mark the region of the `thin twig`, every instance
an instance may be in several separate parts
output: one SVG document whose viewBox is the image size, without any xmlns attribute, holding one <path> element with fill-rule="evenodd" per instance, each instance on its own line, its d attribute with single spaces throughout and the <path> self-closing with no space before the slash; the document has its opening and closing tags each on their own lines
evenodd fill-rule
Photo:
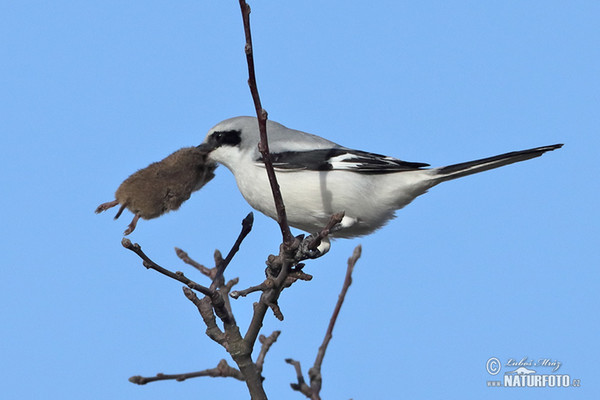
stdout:
<svg viewBox="0 0 600 400">
<path fill-rule="evenodd" d="M 132 244 L 130 240 L 124 237 L 121 244 L 126 248 L 137 254 L 143 261 L 143 265 L 147 268 L 152 269 L 162 274 L 178 281 L 210 298 L 214 310 L 218 317 L 226 324 L 235 324 L 235 321 L 232 313 L 231 313 L 228 301 L 227 294 L 223 297 L 219 291 L 212 288 L 208 288 L 193 281 L 188 278 L 180 271 L 174 272 L 168 270 L 162 267 L 153 261 L 141 250 L 141 246 L 138 243 Z"/>
<path fill-rule="evenodd" d="M 239 249 L 242 242 L 252 229 L 254 219 L 252 211 L 244 219 L 242 222 L 242 229 L 226 258 L 221 260 L 216 266 L 216 273 L 210 288 L 215 289 L 220 286 L 224 285 L 223 276 L 224 271 L 231 261 Z"/>
<path fill-rule="evenodd" d="M 359 244 L 354 250 L 352 255 L 348 260 L 347 269 L 342 289 L 340 293 L 326 332 L 322 345 L 319 348 L 313 368 L 320 370 L 326 350 L 331 339 L 334 327 L 348 290 L 352 282 L 352 274 L 356 263 L 361 256 L 362 248 Z"/>
<path fill-rule="evenodd" d="M 305 382 L 302 371 L 300 362 L 290 358 L 286 359 L 284 361 L 293 366 L 296 372 L 297 379 L 297 383 L 291 383 L 290 385 L 293 390 L 299 391 L 305 395 L 306 397 L 311 398 L 313 393 L 311 387 Z"/>
<path fill-rule="evenodd" d="M 140 385 L 144 385 L 151 382 L 165 380 L 175 380 L 180 382 L 190 378 L 201 377 L 205 376 L 212 377 L 231 377 L 243 381 L 244 377 L 240 371 L 228 365 L 226 360 L 222 359 L 218 364 L 217 367 L 196 372 L 177 374 L 165 374 L 159 373 L 153 377 L 133 376 L 129 378 L 130 382 Z"/>
<path fill-rule="evenodd" d="M 141 246 L 137 243 L 133 244 L 129 239 L 123 237 L 122 246 L 136 254 L 143 260 L 143 265 L 147 268 L 152 269 L 164 275 L 176 280 L 197 291 L 211 297 L 216 293 L 211 289 L 196 283 L 188 278 L 181 272 L 173 272 L 166 269 L 157 264 L 153 261 L 141 250 Z"/>
<path fill-rule="evenodd" d="M 272 309 L 274 315 L 278 320 L 283 321 L 284 319 L 283 313 L 282 312 L 279 306 L 277 301 L 274 301 L 270 303 L 267 303 L 267 306 Z"/>
<path fill-rule="evenodd" d="M 241 296 L 242 297 L 244 297 L 251 293 L 258 291 L 264 291 L 273 287 L 274 283 L 273 279 L 269 278 L 268 277 L 265 281 L 258 285 L 250 287 L 249 288 L 237 291 L 237 290 L 230 293 L 230 296 L 235 299 L 237 299 Z"/>
<path fill-rule="evenodd" d="M 292 389 L 300 392 L 312 400 L 320 400 L 320 392 L 322 385 L 322 380 L 321 369 L 324 357 L 329 343 L 332 338 L 333 330 L 348 290 L 352 282 L 352 275 L 355 265 L 361 254 L 362 249 L 360 245 L 354 249 L 353 255 L 348 260 L 348 264 L 345 277 L 344 282 L 331 318 L 323 341 L 318 351 L 314 365 L 309 369 L 308 373 L 310 380 L 310 385 L 306 383 L 302 375 L 300 362 L 290 359 L 285 361 L 294 366 L 297 376 L 297 383 L 291 383 Z"/>
<path fill-rule="evenodd" d="M 185 263 L 197 269 L 203 274 L 213 280 L 216 274 L 216 268 L 209 268 L 197 262 L 190 257 L 189 257 L 188 253 L 183 250 L 179 248 L 175 247 L 175 251 L 177 256 Z"/>
<path fill-rule="evenodd" d="M 282 332 L 277 330 L 267 337 L 263 335 L 260 335 L 259 340 L 261 344 L 261 348 L 256 360 L 256 365 L 262 373 L 264 362 L 266 355 L 270 348 L 276 341 L 281 333 Z"/>
<path fill-rule="evenodd" d="M 197 308 L 207 328 L 205 332 L 207 336 L 227 349 L 228 347 L 227 338 L 224 332 L 219 327 L 216 322 L 216 318 L 214 313 L 212 304 L 209 297 L 205 297 L 200 300 L 195 293 L 195 292 L 186 287 L 183 287 L 184 294 Z"/>
<path fill-rule="evenodd" d="M 289 227 L 285 209 L 279 185 L 277 181 L 268 147 L 267 130 L 266 124 L 267 118 L 267 112 L 263 108 L 261 103 L 257 85 L 254 65 L 252 41 L 250 23 L 250 7 L 245 0 L 239 0 L 242 13 L 246 42 L 245 47 L 249 78 L 248 83 L 254 103 L 258 121 L 260 136 L 259 150 L 261 153 L 265 166 L 273 195 L 278 217 L 278 222 L 282 235 L 284 243 L 288 245 L 292 244 L 294 240 Z"/>
<path fill-rule="evenodd" d="M 294 270 L 292 271 L 291 271 L 288 277 L 288 280 L 292 279 L 295 281 L 299 280 L 306 281 L 311 281 L 313 277 L 313 276 L 304 272 L 300 270 Z"/>
</svg>

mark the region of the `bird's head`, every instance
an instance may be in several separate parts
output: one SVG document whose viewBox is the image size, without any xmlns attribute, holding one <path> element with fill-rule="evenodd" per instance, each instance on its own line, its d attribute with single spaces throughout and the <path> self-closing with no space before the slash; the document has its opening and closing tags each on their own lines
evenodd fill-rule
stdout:
<svg viewBox="0 0 600 400">
<path fill-rule="evenodd" d="M 210 129 L 203 143 L 198 146 L 199 149 L 207 152 L 210 160 L 223 164 L 228 167 L 239 158 L 254 154 L 257 150 L 257 146 L 259 139 L 259 135 L 257 123 L 257 119 L 253 117 L 236 117 L 222 121 Z"/>
</svg>

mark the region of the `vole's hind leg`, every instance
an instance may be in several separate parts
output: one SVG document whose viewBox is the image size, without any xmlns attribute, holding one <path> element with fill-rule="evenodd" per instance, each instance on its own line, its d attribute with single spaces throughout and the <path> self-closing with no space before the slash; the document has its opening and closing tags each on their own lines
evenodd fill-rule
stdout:
<svg viewBox="0 0 600 400">
<path fill-rule="evenodd" d="M 138 221 L 140 217 L 138 214 L 135 214 L 134 218 L 128 226 L 128 228 L 124 231 L 124 235 L 126 236 L 133 232 L 135 229 Z"/>
</svg>

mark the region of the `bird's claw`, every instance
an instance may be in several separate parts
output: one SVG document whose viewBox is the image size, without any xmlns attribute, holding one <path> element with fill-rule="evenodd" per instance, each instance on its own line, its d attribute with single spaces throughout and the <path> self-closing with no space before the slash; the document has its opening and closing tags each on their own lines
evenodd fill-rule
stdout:
<svg viewBox="0 0 600 400">
<path fill-rule="evenodd" d="M 297 251 L 299 258 L 304 259 L 315 259 L 320 257 L 325 254 L 316 247 L 314 247 L 314 243 L 317 239 L 319 235 L 317 234 L 311 234 L 311 235 L 303 239 Z"/>
</svg>

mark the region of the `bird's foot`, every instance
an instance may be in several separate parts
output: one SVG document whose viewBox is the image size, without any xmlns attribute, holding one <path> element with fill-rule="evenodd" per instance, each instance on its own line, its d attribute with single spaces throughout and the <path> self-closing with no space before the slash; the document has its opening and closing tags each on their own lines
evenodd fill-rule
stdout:
<svg viewBox="0 0 600 400">
<path fill-rule="evenodd" d="M 328 238 L 322 238 L 320 234 L 314 233 L 303 239 L 298 249 L 298 253 L 301 259 L 315 259 L 320 257 L 324 255 L 329 251 L 330 247 L 330 243 Z M 321 240 L 319 244 L 315 246 L 317 240 Z"/>
</svg>

